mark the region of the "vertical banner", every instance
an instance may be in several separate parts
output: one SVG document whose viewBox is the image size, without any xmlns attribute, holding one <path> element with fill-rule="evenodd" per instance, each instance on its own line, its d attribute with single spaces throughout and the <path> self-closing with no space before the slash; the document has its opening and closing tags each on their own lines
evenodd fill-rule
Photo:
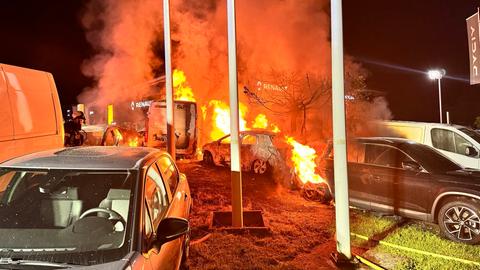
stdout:
<svg viewBox="0 0 480 270">
<path fill-rule="evenodd" d="M 470 73 L 470 84 L 472 85 L 480 83 L 480 46 L 479 39 L 480 41 L 479 26 L 480 21 L 479 16 L 479 12 L 478 12 L 466 19 L 467 27 L 468 39 L 469 51 Z"/>
</svg>

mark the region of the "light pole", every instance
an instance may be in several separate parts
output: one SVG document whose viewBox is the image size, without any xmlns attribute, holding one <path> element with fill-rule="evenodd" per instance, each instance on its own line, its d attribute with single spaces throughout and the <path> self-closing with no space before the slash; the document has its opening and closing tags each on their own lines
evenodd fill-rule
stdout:
<svg viewBox="0 0 480 270">
<path fill-rule="evenodd" d="M 442 112 L 442 107 L 441 88 L 441 80 L 444 75 L 445 77 L 446 72 L 445 69 L 436 69 L 434 70 L 429 70 L 428 73 L 428 77 L 432 80 L 437 80 L 438 82 L 439 101 L 439 109 L 440 123 L 443 123 Z"/>
</svg>

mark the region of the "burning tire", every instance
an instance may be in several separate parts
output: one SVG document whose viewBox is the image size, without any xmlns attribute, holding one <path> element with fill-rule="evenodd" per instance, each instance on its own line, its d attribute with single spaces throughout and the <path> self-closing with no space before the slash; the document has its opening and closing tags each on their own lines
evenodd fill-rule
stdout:
<svg viewBox="0 0 480 270">
<path fill-rule="evenodd" d="M 262 160 L 258 160 L 258 159 L 254 161 L 252 165 L 252 171 L 256 174 L 263 174 L 267 173 L 269 168 L 268 163 L 269 162 Z"/>
<path fill-rule="evenodd" d="M 212 154 L 208 151 L 206 151 L 203 153 L 203 157 L 202 161 L 205 165 L 209 166 L 213 166 L 214 164 L 213 158 Z"/>
<path fill-rule="evenodd" d="M 456 242 L 471 244 L 476 244 L 480 243 L 480 204 L 476 201 L 464 198 L 457 198 L 450 201 L 443 205 L 438 214 L 437 221 L 438 219 L 438 224 L 443 235 L 447 238 Z"/>
</svg>

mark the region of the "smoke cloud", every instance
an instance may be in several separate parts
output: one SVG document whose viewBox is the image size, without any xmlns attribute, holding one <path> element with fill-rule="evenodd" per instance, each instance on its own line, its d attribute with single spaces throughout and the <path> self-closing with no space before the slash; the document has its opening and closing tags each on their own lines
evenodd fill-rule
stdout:
<svg viewBox="0 0 480 270">
<path fill-rule="evenodd" d="M 247 121 L 252 121 L 259 112 L 265 113 L 270 121 L 280 126 L 281 130 L 290 135 L 303 138 L 303 142 L 324 141 L 331 137 L 330 39 L 329 10 L 329 0 L 244 0 L 237 2 L 237 31 L 240 98 L 248 107 Z M 111 102 L 138 99 L 145 95 L 145 89 L 132 87 L 156 77 L 163 64 L 162 52 L 156 45 L 163 43 L 161 2 L 152 0 L 136 0 L 108 1 L 91 0 L 86 8 L 83 19 L 88 39 L 99 53 L 87 61 L 83 68 L 84 73 L 95 78 L 96 84 L 79 96 L 79 101 L 103 106 Z M 184 71 L 188 81 L 194 92 L 199 108 L 213 99 L 223 100 L 228 103 L 228 72 L 226 0 L 171 0 L 173 66 Z M 289 111 L 274 105 L 268 110 L 264 105 L 241 92 L 243 85 L 254 90 L 260 82 L 277 87 L 285 87 L 277 74 L 296 78 L 304 88 L 298 87 L 298 93 L 318 87 L 319 94 L 310 102 L 308 110 Z M 365 134 L 370 132 L 362 129 L 361 123 L 373 119 L 387 119 L 391 117 L 386 100 L 381 97 L 366 100 L 358 98 L 347 105 L 347 123 L 351 134 Z M 366 89 L 364 82 L 368 73 L 350 58 L 346 58 L 346 91 L 351 94 Z M 204 136 L 200 141 L 205 142 L 210 139 Z"/>
</svg>

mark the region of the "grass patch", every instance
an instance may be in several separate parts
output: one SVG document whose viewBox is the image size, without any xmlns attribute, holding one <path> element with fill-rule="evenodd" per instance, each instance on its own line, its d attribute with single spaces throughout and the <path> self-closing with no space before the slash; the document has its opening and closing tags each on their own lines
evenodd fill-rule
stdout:
<svg viewBox="0 0 480 270">
<path fill-rule="evenodd" d="M 434 253 L 473 261 L 480 262 L 480 245 L 469 245 L 457 243 L 448 240 L 441 237 L 438 227 L 434 225 L 429 225 L 419 222 L 409 224 L 401 227 L 390 233 L 383 241 L 394 244 L 406 247 Z M 480 269 L 480 266 L 466 264 L 461 262 L 429 256 L 401 250 L 382 245 L 377 245 L 371 252 L 387 253 L 403 259 L 395 265 L 394 269 Z M 358 211 L 353 211 L 351 226 L 352 232 L 369 237 L 378 234 L 392 226 L 397 222 L 394 218 L 388 217 L 381 217 L 366 213 L 362 213 Z M 353 238 L 353 244 L 361 244 L 365 241 Z"/>
</svg>

